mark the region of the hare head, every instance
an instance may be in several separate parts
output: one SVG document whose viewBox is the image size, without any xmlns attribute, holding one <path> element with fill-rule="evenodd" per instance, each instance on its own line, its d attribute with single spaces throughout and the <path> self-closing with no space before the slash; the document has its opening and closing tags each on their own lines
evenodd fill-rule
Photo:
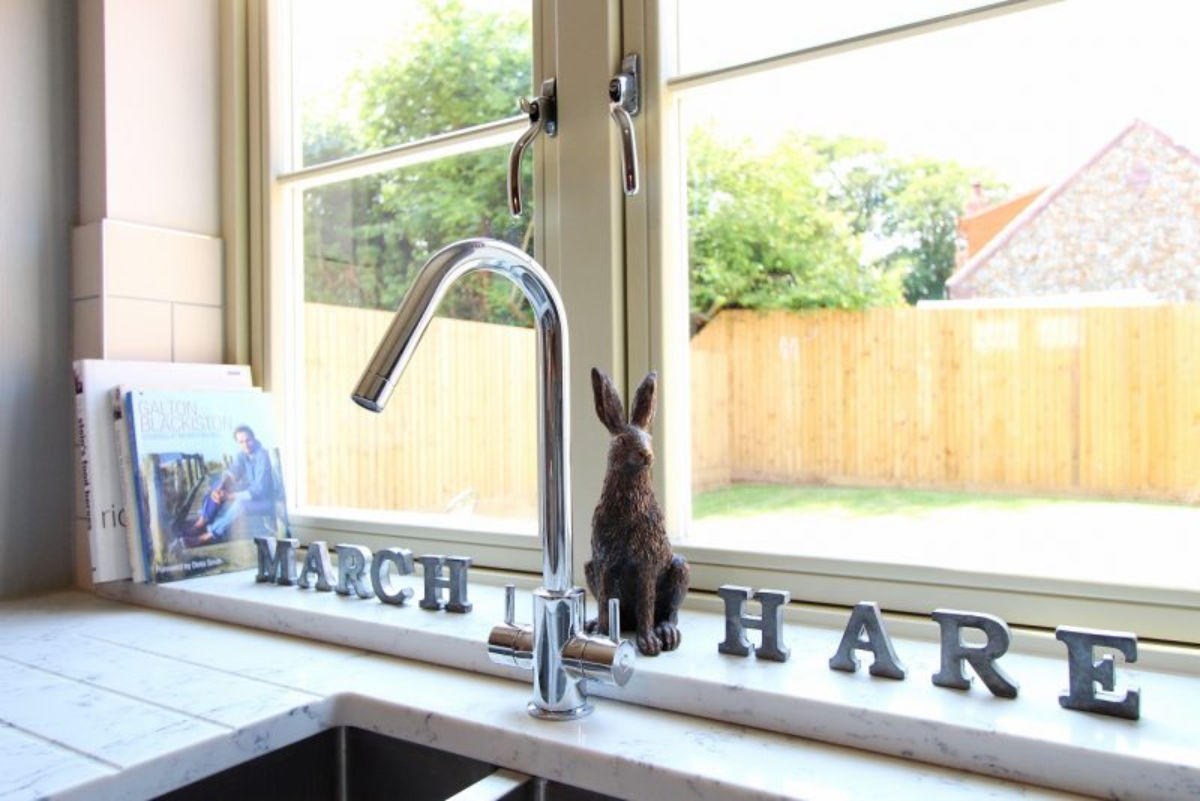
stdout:
<svg viewBox="0 0 1200 801">
<path fill-rule="evenodd" d="M 648 429 L 655 413 L 657 372 L 648 373 L 635 392 L 631 413 L 626 417 L 623 403 L 611 378 L 598 368 L 593 368 L 591 374 L 597 415 L 613 437 L 609 452 L 609 470 L 625 472 L 646 469 L 653 463 L 653 453 Z"/>
</svg>

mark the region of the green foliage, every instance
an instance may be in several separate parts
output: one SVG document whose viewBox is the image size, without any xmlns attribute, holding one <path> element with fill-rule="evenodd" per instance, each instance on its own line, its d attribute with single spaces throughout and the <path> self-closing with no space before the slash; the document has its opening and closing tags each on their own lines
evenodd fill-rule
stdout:
<svg viewBox="0 0 1200 801">
<path fill-rule="evenodd" d="M 305 292 L 307 300 L 382 309 L 395 308 L 419 267 L 440 247 L 468 236 L 490 236 L 530 249 L 530 214 L 517 221 L 508 214 L 505 181 L 507 148 L 501 147 L 433 161 L 306 192 L 304 199 L 305 231 Z M 467 11 L 459 1 L 441 2 L 426 1 L 425 18 L 410 41 L 402 42 L 380 65 L 356 75 L 349 90 L 359 117 L 351 130 L 343 123 L 330 123 L 306 132 L 306 164 L 420 139 L 517 113 L 516 97 L 530 92 L 530 36 L 528 19 Z M 531 315 L 519 291 L 503 278 L 477 274 L 455 285 L 440 311 L 458 318 L 531 325 Z"/>
<path fill-rule="evenodd" d="M 723 142 L 704 130 L 694 131 L 687 145 L 692 326 L 696 331 L 723 308 L 866 308 L 941 296 L 954 263 L 956 222 L 973 176 L 953 162 L 891 157 L 883 143 L 848 137 L 825 138 L 789 133 L 765 150 L 749 142 Z M 394 309 L 420 266 L 441 246 L 468 236 L 492 236 L 530 250 L 531 215 L 515 221 L 508 213 L 505 192 L 506 147 L 442 159 L 305 192 L 305 292 L 307 300 L 382 309 Z M 466 10 L 460 0 L 425 0 L 423 22 L 382 63 L 353 77 L 343 102 L 352 114 L 312 126 L 304 133 L 305 162 L 310 164 L 413 141 L 516 113 L 515 97 L 531 92 L 529 20 Z M 462 318 L 531 325 L 530 313 L 518 290 L 502 278 L 478 274 L 456 285 L 441 311 Z"/>
<path fill-rule="evenodd" d="M 689 213 L 692 326 L 698 329 L 723 307 L 797 309 L 815 307 L 859 308 L 900 302 L 899 283 L 877 269 L 860 266 L 861 236 L 852 229 L 851 220 L 828 202 L 827 193 L 818 180 L 823 164 L 821 154 L 797 136 L 788 136 L 765 154 L 756 153 L 751 142 L 721 144 L 705 131 L 697 130 L 689 141 Z"/>
<path fill-rule="evenodd" d="M 884 143 L 850 137 L 824 138 L 789 132 L 766 151 L 757 151 L 751 142 L 722 142 L 700 128 L 690 136 L 688 163 L 692 330 L 697 330 L 723 308 L 867 308 L 944 296 L 944 284 L 954 267 L 957 219 L 965 204 L 971 173 L 954 162 L 889 156 Z"/>
</svg>

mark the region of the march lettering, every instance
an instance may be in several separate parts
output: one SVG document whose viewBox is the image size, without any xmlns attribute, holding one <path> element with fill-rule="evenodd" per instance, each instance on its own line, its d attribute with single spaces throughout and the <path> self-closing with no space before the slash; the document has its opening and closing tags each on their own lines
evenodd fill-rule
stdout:
<svg viewBox="0 0 1200 801">
<path fill-rule="evenodd" d="M 402 606 L 414 596 L 413 589 L 400 585 L 396 578 L 414 574 L 414 557 L 408 549 L 393 547 L 374 552 L 361 545 L 341 544 L 334 547 L 337 560 L 336 574 L 327 543 L 320 541 L 311 542 L 303 559 L 298 558 L 299 540 L 259 536 L 255 538 L 258 568 L 254 581 L 328 592 L 365 599 L 374 598 L 385 604 Z M 468 598 L 468 571 L 472 561 L 471 557 L 428 555 L 417 558 L 424 568 L 424 594 L 418 604 L 422 609 L 463 613 L 471 611 L 472 605 Z"/>
</svg>

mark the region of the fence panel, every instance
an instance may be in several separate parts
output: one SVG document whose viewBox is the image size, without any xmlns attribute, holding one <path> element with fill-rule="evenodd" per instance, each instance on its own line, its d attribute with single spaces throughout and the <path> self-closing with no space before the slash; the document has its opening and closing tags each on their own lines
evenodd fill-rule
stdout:
<svg viewBox="0 0 1200 801">
<path fill-rule="evenodd" d="M 1041 491 L 1200 501 L 1200 305 L 1139 308 L 1045 309 L 882 309 L 865 311 L 723 312 L 691 342 L 693 486 L 701 490 L 747 480 Z M 532 330 L 437 318 L 384 415 L 372 415 L 349 403 L 348 392 L 391 319 L 391 313 L 310 304 L 305 311 L 308 394 L 304 398 L 307 502 L 320 505 L 441 511 L 456 503 L 485 514 L 532 515 L 536 501 L 536 405 Z"/>
<path fill-rule="evenodd" d="M 537 509 L 535 340 L 532 329 L 435 318 L 383 414 L 372 414 L 350 402 L 350 392 L 392 318 L 392 313 L 310 303 L 305 305 L 306 396 L 303 403 L 307 502 L 313 505 L 437 512 L 467 508 L 488 515 L 532 517 Z"/>
<path fill-rule="evenodd" d="M 1200 501 L 1200 305 L 1133 308 L 1045 309 L 898 308 L 851 312 L 824 310 L 789 312 L 728 311 L 718 316 L 693 342 L 693 384 L 694 483 L 700 490 L 728 481 L 818 482 L 1028 490 Z"/>
</svg>

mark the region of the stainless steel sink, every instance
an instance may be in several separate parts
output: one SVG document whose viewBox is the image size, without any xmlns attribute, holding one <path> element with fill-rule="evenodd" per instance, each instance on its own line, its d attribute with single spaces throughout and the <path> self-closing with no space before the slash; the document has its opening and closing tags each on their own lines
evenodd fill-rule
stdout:
<svg viewBox="0 0 1200 801">
<path fill-rule="evenodd" d="M 615 801 L 614 797 L 556 782 L 534 777 L 533 776 L 516 788 L 499 797 L 498 801 L 607 801 L 611 798 Z"/>
<path fill-rule="evenodd" d="M 214 799 L 277 799 L 289 801 L 366 801 L 372 799 L 404 799 L 408 801 L 445 800 L 460 793 L 474 801 L 602 801 L 611 797 L 563 784 L 505 771 L 506 781 L 495 781 L 496 765 L 352 727 L 337 727 L 255 758 L 159 797 L 171 801 L 194 801 Z"/>
</svg>

